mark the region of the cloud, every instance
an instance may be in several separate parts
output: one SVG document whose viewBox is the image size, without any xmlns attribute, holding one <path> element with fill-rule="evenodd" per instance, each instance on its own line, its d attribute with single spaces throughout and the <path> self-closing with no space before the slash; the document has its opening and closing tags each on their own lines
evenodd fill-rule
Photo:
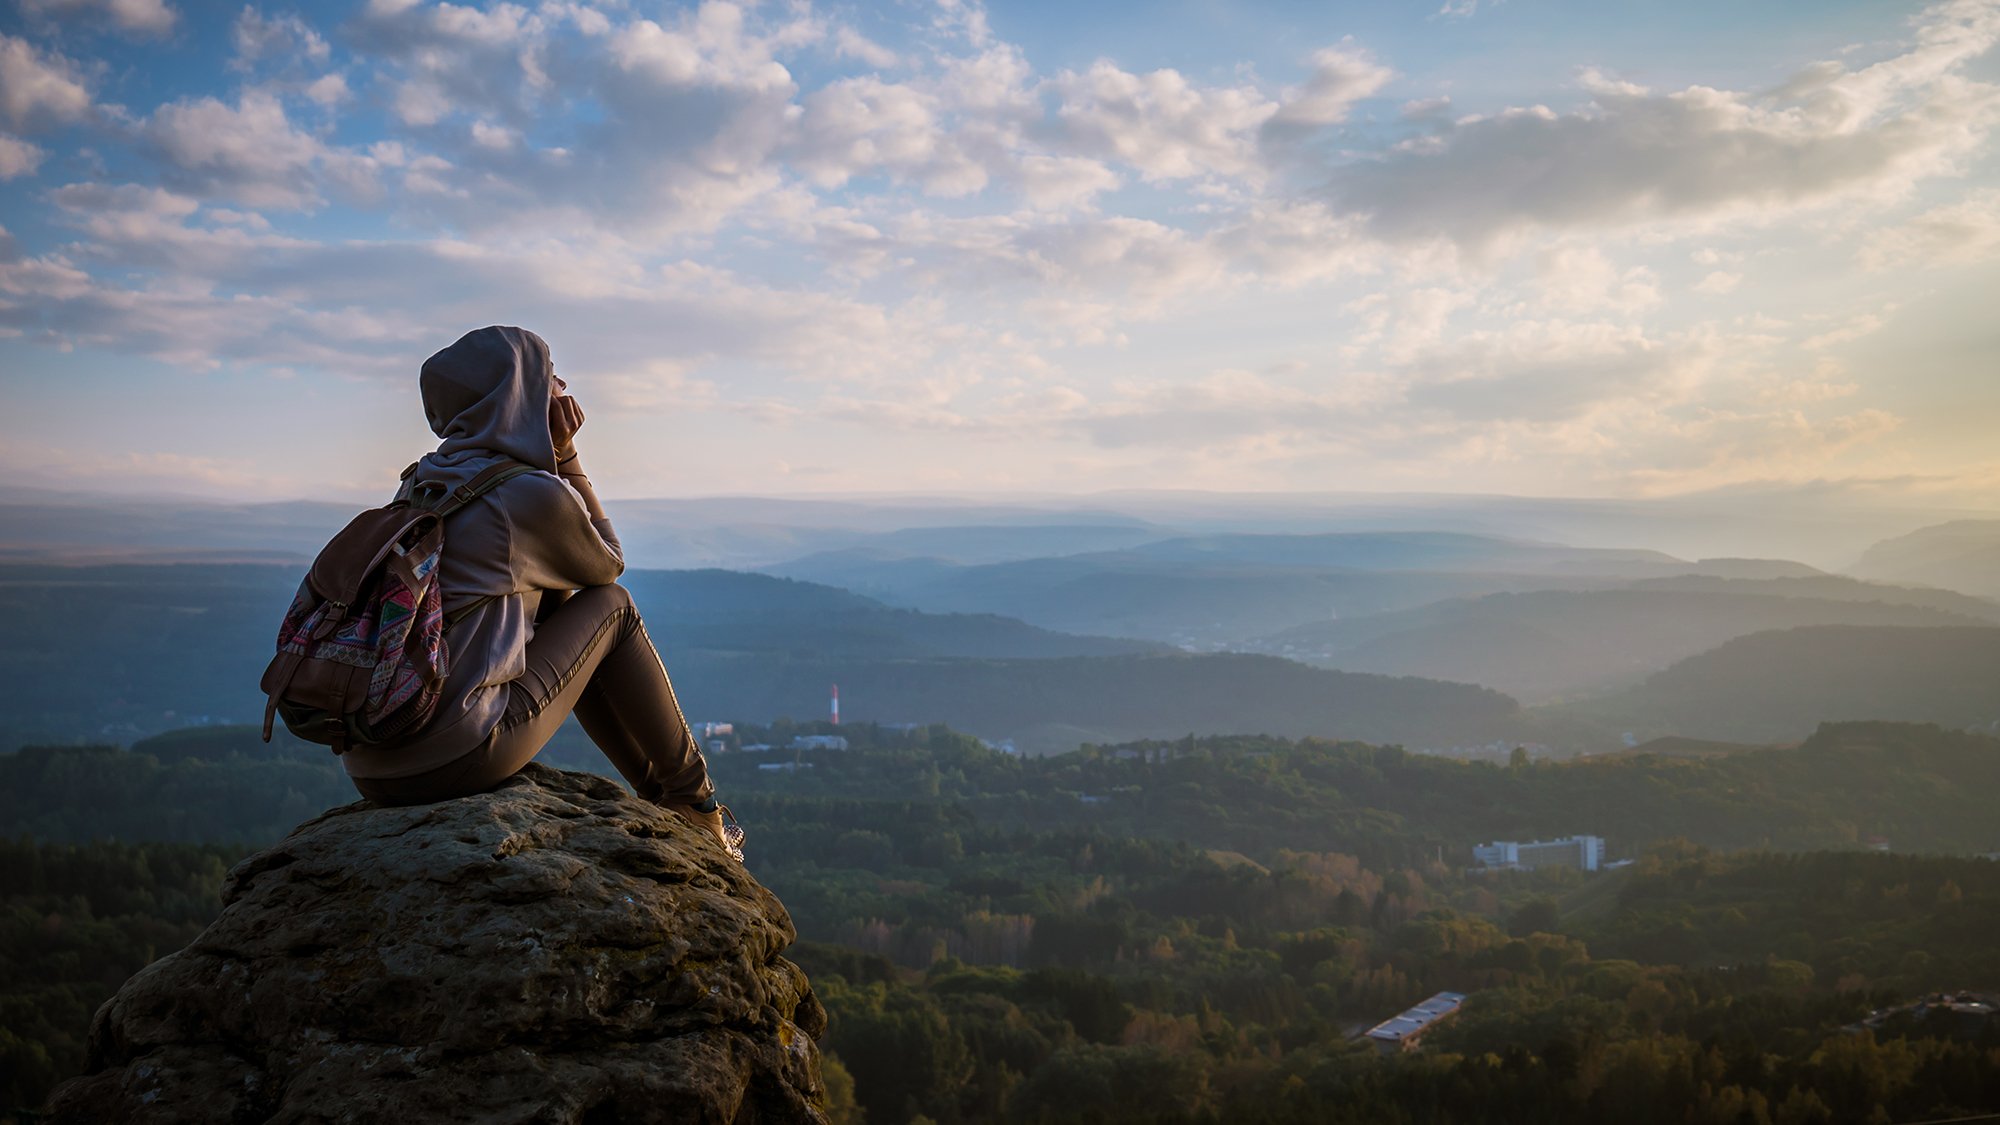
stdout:
<svg viewBox="0 0 2000 1125">
<path fill-rule="evenodd" d="M 162 0 L 20 0 L 21 11 L 32 17 L 72 18 L 90 13 L 108 19 L 115 28 L 126 33 L 159 36 L 171 34 L 179 15 Z"/>
<path fill-rule="evenodd" d="M 1355 103 L 1376 93 L 1394 76 L 1394 72 L 1376 62 L 1368 52 L 1345 42 L 1338 46 L 1325 48 L 1312 55 L 1313 71 L 1311 77 L 1301 86 L 1285 91 L 1278 109 L 1271 119 L 1272 126 L 1319 127 L 1345 121 Z"/>
<path fill-rule="evenodd" d="M 1058 100 L 1053 127 L 1060 142 L 1075 154 L 1121 163 L 1137 170 L 1146 180 L 1161 181 L 1201 177 L 1258 178 L 1263 170 L 1256 144 L 1258 129 L 1279 110 L 1277 104 L 1251 86 L 1201 88 L 1173 69 L 1160 69 L 1142 75 L 1126 72 L 1107 60 L 1099 60 L 1083 73 L 1063 72 L 1045 84 Z"/>
<path fill-rule="evenodd" d="M 858 174 L 885 173 L 901 181 L 918 182 L 929 194 L 964 197 L 983 189 L 989 181 L 989 171 L 958 145 L 940 117 L 944 109 L 936 96 L 907 84 L 887 83 L 871 76 L 838 81 L 804 96 L 795 139 L 786 152 L 791 162 L 821 188 L 839 187 Z"/>
<path fill-rule="evenodd" d="M 1481 0 L 1445 0 L 1444 4 L 1430 18 L 1434 20 L 1439 19 L 1457 20 L 1468 19 L 1475 15 L 1480 8 Z M 1492 0 L 1493 4 L 1497 4 L 1500 0 Z"/>
<path fill-rule="evenodd" d="M 678 26 L 668 29 L 649 19 L 639 19 L 618 32 L 610 43 L 610 56 L 620 67 L 668 87 L 708 86 L 755 91 L 791 90 L 793 83 L 790 71 L 772 55 L 771 42 L 748 32 L 744 11 L 733 4 L 711 0 Z"/>
<path fill-rule="evenodd" d="M 779 56 L 821 41 L 827 29 L 804 9 L 760 11 L 714 1 L 667 19 L 617 19 L 580 5 L 496 6 L 474 16 L 447 3 L 372 4 L 356 23 L 356 40 L 377 61 L 376 76 L 413 147 L 419 142 L 442 162 L 433 170 L 405 183 L 420 194 L 404 200 L 410 220 L 477 232 L 533 226 L 643 242 L 711 229 L 784 182 L 775 153 L 794 126 L 796 86 Z"/>
<path fill-rule="evenodd" d="M 2000 252 L 2000 190 L 1979 189 L 1957 203 L 1932 208 L 1899 225 L 1870 234 L 1861 249 L 1861 260 L 1870 269 L 1887 269 L 1902 266 L 1932 267 L 1963 264 L 1983 260 Z"/>
<path fill-rule="evenodd" d="M 313 80 L 305 86 L 303 92 L 307 98 L 324 108 L 331 108 L 346 102 L 352 98 L 352 94 L 343 75 L 336 73 L 330 73 Z"/>
<path fill-rule="evenodd" d="M 1722 295 L 1734 291 L 1740 284 L 1743 278 L 1741 273 L 1717 270 L 1709 273 L 1693 286 L 1694 291 L 1708 295 Z"/>
<path fill-rule="evenodd" d="M 843 26 L 835 30 L 834 47 L 836 55 L 854 59 L 879 70 L 897 66 L 901 60 L 895 52 L 869 39 L 850 27 Z"/>
<path fill-rule="evenodd" d="M 621 377 L 621 395 L 638 402 L 646 384 L 670 369 L 680 378 L 718 361 L 771 370 L 775 379 L 811 369 L 833 379 L 897 378 L 933 366 L 940 332 L 932 311 L 904 312 L 824 293 L 771 287 L 686 261 L 658 268 L 628 253 L 604 247 L 584 249 L 545 239 L 489 244 L 453 240 L 313 242 L 270 232 L 232 212 L 202 211 L 196 199 L 155 188 L 85 183 L 58 188 L 51 198 L 84 238 L 63 253 L 0 262 L 0 324 L 50 342 L 103 347 L 197 367 L 236 363 L 361 375 L 400 375 L 437 345 L 441 325 L 511 322 L 537 326 L 583 369 Z M 116 276 L 94 277 L 92 264 L 116 265 Z"/>
<path fill-rule="evenodd" d="M 1870 408 L 1819 419 L 1797 410 L 1715 410 L 1663 426 L 1644 444 L 1635 446 L 1619 472 L 1624 481 L 1641 494 L 1672 494 L 1698 491 L 1749 481 L 1809 480 L 1825 475 L 1828 466 L 1842 455 L 1876 445 L 1902 427 L 1905 420 L 1887 411 Z"/>
<path fill-rule="evenodd" d="M 314 168 L 329 155 L 327 147 L 316 138 L 293 127 L 277 97 L 255 90 L 242 93 L 234 107 L 212 97 L 175 102 L 159 108 L 143 128 L 146 141 L 165 164 L 168 181 L 205 196 L 217 196 L 257 207 L 304 209 L 320 203 Z"/>
<path fill-rule="evenodd" d="M 47 155 L 46 151 L 35 144 L 0 133 L 0 181 L 10 180 L 26 175 L 32 175 L 39 167 Z"/>
<path fill-rule="evenodd" d="M 263 60 L 274 59 L 283 62 L 306 61 L 323 64 L 330 56 L 330 46 L 320 34 L 296 15 L 267 17 L 254 7 L 245 5 L 233 25 L 231 37 L 236 56 L 231 65 L 245 70 Z"/>
<path fill-rule="evenodd" d="M 1819 351 L 1861 339 L 1881 329 L 1887 322 L 1885 315 L 1865 314 L 1852 318 L 1850 322 L 1803 340 L 1799 346 L 1807 351 Z"/>
<path fill-rule="evenodd" d="M 91 109 L 91 97 L 77 65 L 58 53 L 42 51 L 24 39 L 0 33 L 0 110 L 15 127 L 74 122 L 83 119 Z"/>
<path fill-rule="evenodd" d="M 1628 409 L 1639 402 L 1659 405 L 1685 402 L 1706 378 L 1705 349 L 1693 342 L 1668 342 L 1652 338 L 1637 326 L 1613 322 L 1554 320 L 1517 322 L 1499 330 L 1462 330 L 1404 353 L 1395 369 L 1404 386 L 1404 402 L 1420 414 L 1459 424 L 1518 422 L 1544 425 L 1576 421 L 1609 408 Z"/>
<path fill-rule="evenodd" d="M 1977 184 L 1956 202 L 1910 204 L 1912 184 L 1971 165 L 2000 108 L 1966 63 L 1994 42 L 1987 3 L 1934 8 L 1874 66 L 1812 65 L 1773 90 L 1650 89 L 1586 71 L 1573 104 L 1464 115 L 1441 96 L 1409 103 L 1388 61 L 1347 40 L 1312 52 L 1289 83 L 1214 59 L 1159 70 L 1108 57 L 1070 71 L 1040 72 L 968 2 L 922 6 L 894 51 L 804 4 L 677 7 L 372 0 L 335 35 L 314 8 L 240 8 L 229 42 L 212 54 L 217 83 L 134 113 L 91 104 L 122 70 L 0 38 L 0 178 L 66 172 L 22 197 L 39 210 L 0 257 L 0 332 L 34 342 L 325 377 L 400 378 L 457 327 L 507 320 L 542 329 L 602 400 L 633 410 L 704 410 L 735 431 L 829 419 L 919 448 L 935 433 L 1000 442 L 1023 478 L 1119 465 L 1134 480 L 1322 481 L 1331 475 L 1412 485 L 1682 489 L 1744 473 L 1804 473 L 1887 446 L 1902 420 L 1876 406 L 1881 377 L 1840 370 L 1840 346 L 1881 322 L 1881 278 L 1830 270 L 1766 303 L 1802 266 L 1806 241 L 1880 271 L 1982 258 L 2000 248 L 2000 195 Z M 27 130 L 93 121 L 88 151 Z"/>
<path fill-rule="evenodd" d="M 1087 204 L 1099 194 L 1116 189 L 1120 184 L 1119 177 L 1101 162 L 1083 157 L 1067 157 L 1036 154 L 1022 157 L 1010 178 L 1017 184 L 1026 204 L 1040 210 L 1066 210 Z"/>
<path fill-rule="evenodd" d="M 1561 243 L 1538 256 L 1533 306 L 1538 311 L 1572 315 L 1612 311 L 1635 314 L 1662 303 L 1657 276 L 1648 268 L 1637 266 L 1622 268 L 1596 246 Z"/>
<path fill-rule="evenodd" d="M 1666 220 L 1702 222 L 1742 215 L 1769 216 L 1851 195 L 1893 196 L 1920 178 L 1949 171 L 1988 134 L 2000 105 L 1994 88 L 1958 77 L 1956 69 L 2000 40 L 2000 4 L 1960 2 L 1929 10 L 1911 51 L 1851 74 L 1831 65 L 1810 70 L 1768 98 L 1696 86 L 1664 95 L 1586 74 L 1589 103 L 1569 113 L 1536 106 L 1462 119 L 1425 144 L 1407 145 L 1334 172 L 1330 192 L 1337 205 L 1366 213 L 1376 235 L 1396 242 L 1440 238 L 1477 250 L 1531 229 L 1609 228 Z"/>
</svg>

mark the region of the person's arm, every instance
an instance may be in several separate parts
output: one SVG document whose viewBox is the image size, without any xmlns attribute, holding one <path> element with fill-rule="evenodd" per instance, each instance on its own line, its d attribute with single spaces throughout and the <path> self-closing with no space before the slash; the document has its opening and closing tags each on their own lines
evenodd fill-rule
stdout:
<svg viewBox="0 0 2000 1125">
<path fill-rule="evenodd" d="M 604 521 L 608 526 L 608 517 L 589 479 L 582 469 L 579 455 L 572 446 L 565 458 L 560 452 L 557 466 L 559 476 L 577 492 L 584 502 L 586 511 L 593 522 Z"/>
<path fill-rule="evenodd" d="M 581 465 L 574 438 L 584 421 L 584 412 L 573 396 L 558 395 L 550 401 L 549 420 L 558 476 L 565 487 L 558 491 L 538 486 L 536 500 L 545 507 L 526 526 L 534 542 L 533 560 L 547 565 L 539 570 L 530 565 L 523 577 L 527 584 L 546 589 L 609 584 L 622 574 L 624 567 L 622 547 L 603 507 Z"/>
<path fill-rule="evenodd" d="M 514 539 L 513 555 L 517 581 L 522 588 L 571 589 L 613 583 L 624 571 L 623 549 L 587 477 L 577 471 L 563 473 L 560 484 L 543 475 L 529 474 L 509 483 L 502 492 L 517 491 L 508 504 Z M 567 471 L 581 468 L 574 460 L 559 466 Z"/>
</svg>

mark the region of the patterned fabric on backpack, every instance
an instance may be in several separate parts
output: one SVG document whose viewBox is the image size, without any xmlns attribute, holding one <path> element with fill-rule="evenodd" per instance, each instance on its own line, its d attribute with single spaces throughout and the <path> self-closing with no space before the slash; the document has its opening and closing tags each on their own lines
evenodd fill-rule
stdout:
<svg viewBox="0 0 2000 1125">
<path fill-rule="evenodd" d="M 443 519 L 506 480 L 535 469 L 520 462 L 502 462 L 484 471 L 472 481 L 426 503 L 415 500 L 425 489 L 413 486 L 408 497 L 360 514 L 323 549 L 299 588 L 278 630 L 277 651 L 260 684 L 269 697 L 263 733 L 268 742 L 276 715 L 300 738 L 330 745 L 337 755 L 352 745 L 382 742 L 420 729 L 434 714 L 448 669 L 447 628 L 487 599 L 479 599 L 445 615 L 437 576 L 443 555 Z"/>
<path fill-rule="evenodd" d="M 338 604 L 315 595 L 309 578 L 303 581 L 279 630 L 277 650 L 371 671 L 359 719 L 373 740 L 382 740 L 415 728 L 429 717 L 448 671 L 441 592 L 434 577 L 441 559 L 441 539 L 430 535 L 429 550 L 413 562 L 406 561 L 415 543 L 399 542 L 391 550 L 406 566 L 383 566 L 360 612 L 343 614 Z M 316 640 L 331 623 L 332 632 Z M 420 529 L 412 529 L 404 538 L 416 536 Z"/>
</svg>

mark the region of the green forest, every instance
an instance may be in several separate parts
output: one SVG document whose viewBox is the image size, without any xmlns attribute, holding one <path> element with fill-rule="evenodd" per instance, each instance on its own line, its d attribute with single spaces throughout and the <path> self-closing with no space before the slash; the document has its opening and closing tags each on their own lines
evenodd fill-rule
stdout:
<svg viewBox="0 0 2000 1125">
<path fill-rule="evenodd" d="M 1095 747 L 1041 760 L 1007 756 L 946 728 L 841 727 L 851 750 L 713 754 L 718 789 L 750 831 L 750 869 L 788 904 L 802 937 L 793 950 L 833 1017 L 824 1047 L 840 1120 L 876 1122 L 1901 1122 L 2000 1110 L 2000 1024 L 1891 1015 L 1858 1032 L 1859 1021 L 1938 991 L 1993 991 L 2000 975 L 2000 863 L 1979 857 L 2000 848 L 2000 741 L 1931 727 L 1872 723 L 1825 726 L 1802 746 L 1688 760 L 1634 754 L 1564 763 L 1469 764 L 1354 743 L 1252 738 L 1189 739 Z M 0 863 L 0 1104 L 24 1112 L 81 1065 L 90 1014 L 132 971 L 190 939 L 219 907 L 215 894 L 227 865 L 326 807 L 356 799 L 333 757 L 316 746 L 263 747 L 247 729 L 205 727 L 118 747 L 27 748 L 0 758 L 0 822 L 22 826 Z M 1605 835 L 1620 869 L 1467 874 L 1473 843 L 1586 832 Z M 1466 1008 L 1411 1053 L 1383 1058 L 1358 1032 L 1443 988 L 1468 994 Z M 735 742 L 782 746 L 822 724 L 738 725 Z M 548 755 L 570 766 L 610 772 L 568 739 Z M 1889 855 L 1862 846 L 1871 835 L 1891 839 Z"/>
</svg>

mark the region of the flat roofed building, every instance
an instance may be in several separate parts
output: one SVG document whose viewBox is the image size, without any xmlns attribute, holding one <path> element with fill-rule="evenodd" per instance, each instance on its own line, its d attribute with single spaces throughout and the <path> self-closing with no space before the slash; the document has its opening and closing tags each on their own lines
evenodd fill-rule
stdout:
<svg viewBox="0 0 2000 1125">
<path fill-rule="evenodd" d="M 1596 836 L 1571 836 L 1549 841 L 1516 842 L 1501 841 L 1475 846 L 1474 859 L 1483 867 L 1491 869 L 1528 869 L 1565 866 L 1579 868 L 1586 871 L 1598 871 L 1604 864 L 1604 839 Z"/>
<path fill-rule="evenodd" d="M 1365 1034 L 1382 1053 L 1389 1054 L 1412 1049 L 1429 1030 L 1458 1011 L 1466 999 L 1465 995 L 1453 992 L 1441 992 L 1368 1030 Z"/>
</svg>

